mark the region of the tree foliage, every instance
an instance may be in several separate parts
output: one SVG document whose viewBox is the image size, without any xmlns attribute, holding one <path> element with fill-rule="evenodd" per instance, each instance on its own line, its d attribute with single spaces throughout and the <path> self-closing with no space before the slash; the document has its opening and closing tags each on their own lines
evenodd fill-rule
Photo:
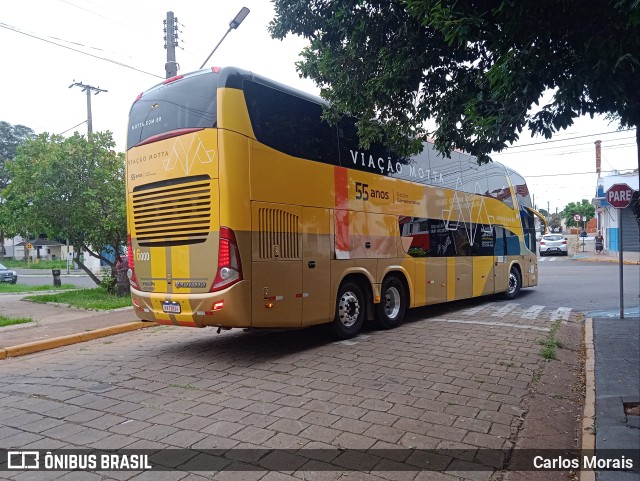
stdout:
<svg viewBox="0 0 640 481">
<path fill-rule="evenodd" d="M 85 251 L 109 264 L 115 273 L 115 263 L 102 255 L 102 251 L 109 248 L 117 253 L 126 239 L 126 219 L 124 169 L 124 155 L 113 150 L 115 145 L 110 132 L 92 134 L 90 141 L 77 133 L 67 138 L 58 135 L 42 134 L 28 141 L 19 149 L 15 159 L 6 163 L 12 181 L 3 192 L 4 199 L 3 211 L 6 218 L 15 231 L 26 237 L 30 234 L 45 233 L 49 238 L 66 239 L 74 246 L 75 260 L 96 282 L 101 282 L 79 259 L 79 252 Z"/>
<path fill-rule="evenodd" d="M 31 128 L 21 125 L 13 125 L 4 121 L 0 121 L 0 257 L 6 254 L 4 243 L 5 235 L 7 232 L 5 222 L 2 216 L 2 211 L 1 207 L 2 199 L 1 192 L 7 186 L 10 181 L 9 173 L 6 167 L 6 162 L 14 158 L 18 147 L 23 144 L 29 139 L 35 136 L 34 132 Z"/>
<path fill-rule="evenodd" d="M 562 228 L 562 219 L 560 215 L 556 213 L 552 213 L 548 219 L 548 226 L 550 231 L 553 232 L 561 232 Z"/>
<path fill-rule="evenodd" d="M 548 138 L 554 133 L 569 126 L 580 115 L 608 114 L 623 126 L 636 127 L 640 124 L 640 12 L 638 0 L 541 0 L 534 2 L 511 0 L 376 0 L 364 2 L 360 0 L 274 0 L 276 15 L 270 26 L 272 36 L 282 38 L 291 32 L 311 40 L 297 66 L 301 75 L 314 80 L 321 88 L 322 95 L 333 105 L 327 117 L 336 117 L 338 112 L 347 112 L 360 118 L 359 128 L 365 144 L 384 135 L 388 143 L 406 153 L 419 149 L 419 141 L 406 141 L 434 133 L 437 148 L 446 155 L 454 148 L 465 150 L 486 163 L 491 152 L 500 151 L 516 140 L 525 127 Z M 551 103 L 537 106 L 544 93 L 554 91 Z M 437 127 L 432 133 L 426 126 L 431 119 Z"/>
<path fill-rule="evenodd" d="M 585 219 L 584 223 L 587 222 L 595 216 L 595 208 L 588 200 L 582 199 L 581 203 L 572 202 L 567 205 L 560 214 L 568 227 L 583 227 L 583 221 L 576 222 L 572 217 L 576 214 L 580 215 L 581 219 Z"/>
<path fill-rule="evenodd" d="M 0 190 L 5 188 L 10 181 L 6 167 L 6 162 L 14 158 L 18 147 L 22 145 L 29 139 L 34 137 L 35 133 L 31 128 L 21 125 L 13 125 L 4 121 L 0 121 Z"/>
</svg>

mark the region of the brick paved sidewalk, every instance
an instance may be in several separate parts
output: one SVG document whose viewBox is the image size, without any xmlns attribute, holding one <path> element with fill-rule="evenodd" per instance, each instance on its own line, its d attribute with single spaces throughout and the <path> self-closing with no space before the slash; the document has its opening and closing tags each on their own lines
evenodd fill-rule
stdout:
<svg viewBox="0 0 640 481">
<path fill-rule="evenodd" d="M 516 303 L 498 303 L 501 314 L 497 315 L 494 302 L 463 311 L 460 306 L 414 310 L 405 324 L 392 331 L 368 331 L 351 341 L 329 342 L 321 330 L 228 332 L 216 336 L 215 331 L 178 328 L 162 326 L 0 362 L 0 438 L 6 447 L 55 449 L 75 447 L 144 449 L 148 448 L 231 449 L 225 471 L 208 473 L 216 480 L 335 479 L 379 479 L 454 480 L 463 477 L 488 481 L 493 474 L 490 461 L 480 458 L 446 458 L 447 474 L 425 471 L 381 471 L 381 463 L 401 460 L 373 460 L 366 473 L 350 471 L 348 463 L 338 455 L 311 461 L 282 473 L 263 471 L 233 471 L 241 461 L 232 458 L 234 450 L 255 448 L 432 449 L 510 449 L 517 440 L 518 430 L 527 411 L 527 400 L 546 362 L 539 356 L 540 344 L 553 324 L 552 312 L 540 311 L 534 316 Z M 118 479 L 181 479 L 189 473 L 151 473 L 119 472 L 106 475 Z M 20 473 L 2 473 L 16 480 L 27 479 Z M 578 324 L 579 317 L 567 314 L 569 324 Z M 188 479 L 206 479 L 193 473 Z"/>
</svg>

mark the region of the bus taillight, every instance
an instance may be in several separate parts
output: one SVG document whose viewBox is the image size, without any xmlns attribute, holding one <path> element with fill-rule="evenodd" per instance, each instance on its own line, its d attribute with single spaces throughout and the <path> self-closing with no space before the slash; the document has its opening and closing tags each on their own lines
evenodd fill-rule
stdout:
<svg viewBox="0 0 640 481">
<path fill-rule="evenodd" d="M 228 287 L 243 279 L 241 263 L 238 246 L 235 235 L 232 229 L 220 226 L 220 235 L 218 257 L 218 266 L 217 273 L 210 291 L 211 292 L 217 291 Z"/>
<path fill-rule="evenodd" d="M 163 81 L 163 84 L 167 84 L 181 79 L 185 76 L 182 75 L 176 75 Z"/>
<path fill-rule="evenodd" d="M 127 237 L 127 248 L 128 268 L 127 275 L 129 279 L 130 283 L 133 287 L 138 288 L 137 279 L 135 274 L 134 265 L 133 258 L 134 260 L 132 245 L 131 237 L 130 233 Z"/>
</svg>

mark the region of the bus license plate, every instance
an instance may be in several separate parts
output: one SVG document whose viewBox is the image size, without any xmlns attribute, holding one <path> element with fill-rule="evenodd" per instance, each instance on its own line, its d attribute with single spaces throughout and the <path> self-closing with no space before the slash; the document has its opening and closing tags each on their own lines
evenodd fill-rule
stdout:
<svg viewBox="0 0 640 481">
<path fill-rule="evenodd" d="M 181 307 L 179 303 L 178 302 L 174 302 L 164 301 L 162 304 L 162 309 L 164 313 L 179 314 L 181 311 Z"/>
</svg>

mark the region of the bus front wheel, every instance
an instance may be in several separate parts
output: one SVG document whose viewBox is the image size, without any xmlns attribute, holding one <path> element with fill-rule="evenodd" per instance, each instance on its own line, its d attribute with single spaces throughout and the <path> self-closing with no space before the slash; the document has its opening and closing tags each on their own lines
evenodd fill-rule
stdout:
<svg viewBox="0 0 640 481">
<path fill-rule="evenodd" d="M 521 275 L 518 269 L 514 265 L 510 270 L 508 282 L 508 288 L 506 292 L 505 290 L 504 297 L 507 299 L 514 299 L 519 293 L 522 286 L 522 280 Z"/>
<path fill-rule="evenodd" d="M 395 277 L 388 277 L 383 281 L 381 291 L 381 302 L 376 305 L 376 324 L 383 329 L 391 329 L 397 327 L 402 323 L 406 310 L 406 296 L 404 287 L 401 281 Z"/>
<path fill-rule="evenodd" d="M 365 316 L 365 300 L 363 292 L 359 285 L 352 281 L 347 281 L 341 285 L 337 296 L 336 311 L 334 320 L 330 325 L 332 337 L 339 339 L 348 339 L 357 335 L 363 324 Z"/>
</svg>

